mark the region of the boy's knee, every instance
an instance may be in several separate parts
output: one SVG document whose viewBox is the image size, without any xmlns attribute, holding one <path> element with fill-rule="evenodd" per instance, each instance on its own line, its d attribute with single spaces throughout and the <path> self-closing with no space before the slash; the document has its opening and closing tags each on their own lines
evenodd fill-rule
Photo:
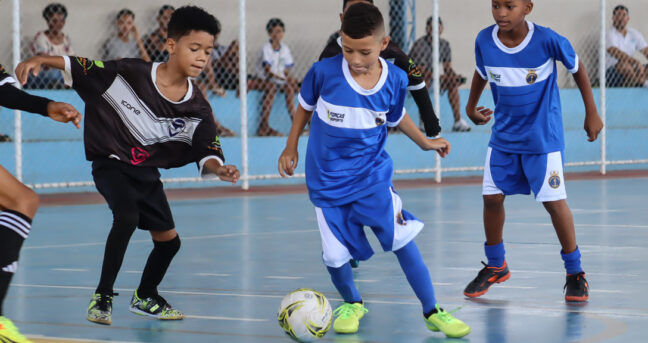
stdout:
<svg viewBox="0 0 648 343">
<path fill-rule="evenodd" d="M 485 195 L 483 196 L 484 202 L 484 208 L 488 210 L 495 210 L 499 209 L 503 207 L 504 199 L 505 198 L 503 194 L 496 194 L 492 195 Z"/>
<path fill-rule="evenodd" d="M 26 187 L 16 194 L 12 202 L 7 204 L 6 208 L 12 210 L 16 211 L 32 219 L 35 215 L 39 206 L 39 198 L 37 194 L 32 190 Z"/>
<path fill-rule="evenodd" d="M 569 211 L 569 209 L 567 205 L 565 200 L 559 200 L 557 201 L 553 201 L 543 202 L 543 205 L 545 208 L 551 215 L 558 214 L 565 211 L 565 210 Z"/>
</svg>

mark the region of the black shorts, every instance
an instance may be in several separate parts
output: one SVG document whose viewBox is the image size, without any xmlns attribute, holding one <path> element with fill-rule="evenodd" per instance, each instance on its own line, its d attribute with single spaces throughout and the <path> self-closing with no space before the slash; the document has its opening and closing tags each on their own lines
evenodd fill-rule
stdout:
<svg viewBox="0 0 648 343">
<path fill-rule="evenodd" d="M 127 214 L 131 214 L 135 211 L 139 218 L 138 229 L 154 231 L 167 231 L 175 228 L 175 226 L 168 201 L 164 192 L 158 169 L 154 167 L 139 167 L 130 165 L 115 159 L 104 158 L 92 161 L 92 174 L 97 189 L 106 200 L 114 216 Z"/>
</svg>

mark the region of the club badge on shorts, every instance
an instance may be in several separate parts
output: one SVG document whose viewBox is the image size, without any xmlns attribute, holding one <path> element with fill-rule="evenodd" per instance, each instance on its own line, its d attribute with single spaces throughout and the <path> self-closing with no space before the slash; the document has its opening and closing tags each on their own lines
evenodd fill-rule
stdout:
<svg viewBox="0 0 648 343">
<path fill-rule="evenodd" d="M 553 171 L 552 170 L 551 175 L 548 180 L 548 183 L 551 188 L 556 189 L 560 187 L 561 181 L 559 174 L 557 171 Z"/>
</svg>

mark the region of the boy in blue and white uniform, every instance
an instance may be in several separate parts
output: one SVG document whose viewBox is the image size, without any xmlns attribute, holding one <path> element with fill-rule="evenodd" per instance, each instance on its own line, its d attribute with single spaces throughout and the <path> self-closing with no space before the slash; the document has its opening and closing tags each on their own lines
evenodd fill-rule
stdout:
<svg viewBox="0 0 648 343">
<path fill-rule="evenodd" d="M 443 138 L 427 139 L 404 112 L 403 106 L 408 84 L 406 72 L 378 57 L 390 40 L 385 35 L 383 20 L 379 10 L 371 4 L 361 3 L 350 6 L 345 13 L 341 30 L 343 54 L 316 62 L 304 78 L 299 98 L 300 102 L 285 149 L 279 159 L 279 171 L 282 176 L 293 174 L 298 160 L 297 147 L 299 135 L 313 113 L 306 159 L 306 179 L 310 198 L 315 206 L 322 241 L 323 259 L 335 286 L 345 301 L 335 312 L 334 330 L 338 333 L 353 333 L 358 331 L 359 321 L 367 311 L 353 281 L 350 259 L 366 260 L 374 254 L 362 228 L 368 225 L 377 236 L 384 251 L 394 251 L 409 282 L 423 306 L 423 311 L 428 328 L 433 331 L 443 331 L 448 337 L 461 337 L 470 333 L 470 328 L 464 323 L 442 310 L 436 302 L 429 272 L 413 239 L 423 227 L 423 223 L 403 209 L 400 197 L 394 192 L 392 184 L 393 163 L 384 148 L 387 136 L 387 126 L 397 126 L 424 150 L 437 150 L 442 157 L 450 151 L 450 144 Z"/>
<path fill-rule="evenodd" d="M 491 285 L 507 280 L 510 276 L 506 261 L 502 236 L 505 214 L 503 203 L 506 195 L 534 193 L 537 201 L 542 203 L 550 215 L 562 247 L 561 254 L 567 274 L 565 288 L 565 301 L 588 301 L 588 285 L 580 261 L 580 254 L 576 241 L 572 214 L 567 206 L 563 172 L 564 140 L 560 99 L 557 82 L 556 61 L 560 61 L 572 74 L 582 94 L 586 112 L 584 127 L 590 142 L 595 140 L 603 125 L 598 115 L 587 73 L 568 40 L 550 29 L 524 20 L 533 8 L 532 0 L 492 0 L 492 13 L 497 24 L 482 30 L 477 36 L 475 50 L 477 69 L 474 75 L 469 99 L 466 109 L 468 116 L 478 125 L 486 124 L 494 113 L 495 119 L 486 159 L 483 183 L 485 241 L 485 253 L 489 261 L 463 293 L 469 297 L 477 297 L 486 293 Z M 489 81 L 495 104 L 495 111 L 476 106 L 483 89 Z"/>
</svg>

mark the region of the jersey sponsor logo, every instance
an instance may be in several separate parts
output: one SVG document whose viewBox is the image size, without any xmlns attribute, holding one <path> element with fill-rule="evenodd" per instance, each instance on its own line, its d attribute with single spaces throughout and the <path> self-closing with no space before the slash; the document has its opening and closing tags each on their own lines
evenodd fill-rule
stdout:
<svg viewBox="0 0 648 343">
<path fill-rule="evenodd" d="M 528 84 L 532 84 L 536 82 L 538 78 L 538 76 L 535 70 L 531 69 L 530 69 L 526 77 L 526 81 Z"/>
<path fill-rule="evenodd" d="M 492 81 L 497 82 L 501 82 L 501 75 L 499 74 L 495 74 L 490 71 L 489 70 L 489 74 Z"/>
<path fill-rule="evenodd" d="M 170 137 L 174 137 L 180 133 L 182 133 L 186 127 L 186 122 L 182 119 L 178 118 L 176 119 L 175 119 L 169 123 L 168 131 Z"/>
<path fill-rule="evenodd" d="M 133 106 L 125 100 L 122 100 L 121 102 L 122 106 L 123 106 L 128 110 L 133 112 L 134 114 L 139 115 L 140 115 L 141 111 Z"/>
<path fill-rule="evenodd" d="M 327 109 L 327 115 L 328 119 L 332 122 L 340 122 L 340 123 L 344 121 L 345 115 L 344 113 L 339 113 L 331 111 Z"/>
<path fill-rule="evenodd" d="M 548 180 L 548 183 L 551 188 L 556 189 L 560 187 L 561 181 L 559 174 L 557 171 L 553 171 L 552 170 L 551 175 Z"/>
<path fill-rule="evenodd" d="M 150 155 L 147 151 L 140 147 L 133 147 L 131 150 L 131 158 L 130 162 L 134 165 L 136 165 L 140 164 L 145 161 L 150 157 Z"/>
</svg>

